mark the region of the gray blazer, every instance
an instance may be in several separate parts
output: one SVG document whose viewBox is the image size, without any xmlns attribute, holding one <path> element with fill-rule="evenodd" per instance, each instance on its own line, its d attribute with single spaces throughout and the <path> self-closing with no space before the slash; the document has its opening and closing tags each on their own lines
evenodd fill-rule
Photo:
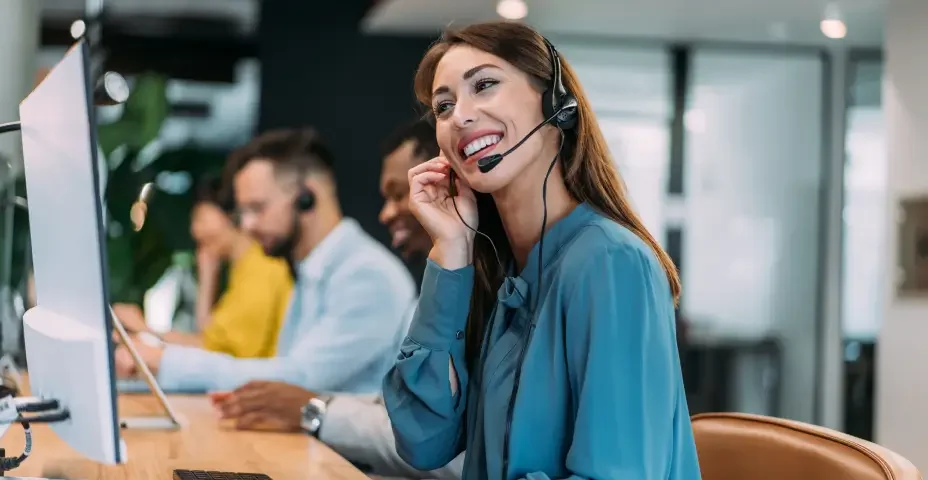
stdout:
<svg viewBox="0 0 928 480">
<path fill-rule="evenodd" d="M 423 472 L 415 469 L 402 460 L 396 452 L 393 433 L 388 415 L 381 398 L 376 395 L 336 395 L 330 400 L 319 434 L 319 439 L 345 458 L 374 476 L 411 479 L 440 479 L 457 480 L 461 478 L 464 452 L 443 468 L 428 472 Z"/>
</svg>

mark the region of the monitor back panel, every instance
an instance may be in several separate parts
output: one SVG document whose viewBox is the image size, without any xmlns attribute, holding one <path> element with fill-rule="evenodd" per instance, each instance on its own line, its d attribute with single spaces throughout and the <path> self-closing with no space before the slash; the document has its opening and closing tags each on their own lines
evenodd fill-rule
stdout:
<svg viewBox="0 0 928 480">
<path fill-rule="evenodd" d="M 96 133 L 91 89 L 88 83 L 88 47 L 79 40 L 20 105 L 20 116 L 37 304 L 58 314 L 80 322 L 109 340 L 112 327 L 108 306 L 105 234 L 97 158 Z M 112 428 L 117 445 L 119 436 L 115 404 L 115 386 L 108 407 L 114 414 L 101 427 Z M 114 386 L 112 341 L 106 340 L 108 372 L 88 372 L 84 374 L 107 375 Z M 62 359 L 62 368 L 67 368 L 66 359 Z"/>
</svg>

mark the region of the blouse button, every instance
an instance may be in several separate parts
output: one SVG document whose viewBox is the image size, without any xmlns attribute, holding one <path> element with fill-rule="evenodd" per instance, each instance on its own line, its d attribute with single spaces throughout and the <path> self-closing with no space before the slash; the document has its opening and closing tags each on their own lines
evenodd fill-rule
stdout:
<svg viewBox="0 0 928 480">
<path fill-rule="evenodd" d="M 464 333 L 460 330 L 459 329 L 456 333 L 456 338 L 460 340 L 461 339 L 464 337 Z"/>
</svg>

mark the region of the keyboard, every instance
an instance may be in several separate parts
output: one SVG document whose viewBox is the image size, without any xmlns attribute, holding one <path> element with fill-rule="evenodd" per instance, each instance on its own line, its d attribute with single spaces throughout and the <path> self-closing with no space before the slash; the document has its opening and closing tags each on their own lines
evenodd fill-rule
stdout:
<svg viewBox="0 0 928 480">
<path fill-rule="evenodd" d="M 184 470 L 178 469 L 174 471 L 173 479 L 176 480 L 273 480 L 268 475 L 253 473 L 241 473 L 198 470 Z"/>
</svg>

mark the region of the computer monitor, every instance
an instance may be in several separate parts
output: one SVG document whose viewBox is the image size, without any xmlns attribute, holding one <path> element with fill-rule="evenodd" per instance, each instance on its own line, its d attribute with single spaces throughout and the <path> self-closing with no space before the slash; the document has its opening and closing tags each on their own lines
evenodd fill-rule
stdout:
<svg viewBox="0 0 928 480">
<path fill-rule="evenodd" d="M 88 45 L 79 40 L 19 106 L 37 305 L 24 314 L 24 332 L 30 385 L 33 396 L 57 399 L 70 413 L 69 421 L 50 425 L 56 434 L 76 451 L 90 459 L 107 464 L 123 463 L 127 455 L 120 434 L 113 360 L 112 321 L 109 305 L 107 279 L 106 239 L 95 128 L 93 90 Z"/>
</svg>

